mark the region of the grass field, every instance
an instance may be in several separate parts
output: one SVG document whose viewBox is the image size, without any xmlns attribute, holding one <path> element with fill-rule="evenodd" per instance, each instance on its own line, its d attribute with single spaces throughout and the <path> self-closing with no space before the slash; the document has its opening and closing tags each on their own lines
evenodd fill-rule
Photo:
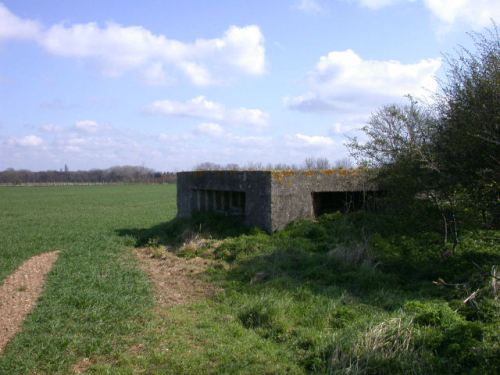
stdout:
<svg viewBox="0 0 500 375">
<path fill-rule="evenodd" d="M 495 374 L 500 366 L 499 302 L 493 299 L 491 280 L 484 277 L 500 259 L 498 231 L 471 231 L 462 233 L 462 242 L 454 257 L 442 258 L 442 239 L 428 223 L 405 221 L 400 218 L 363 213 L 347 215 L 327 214 L 317 222 L 301 221 L 273 235 L 235 225 L 223 218 L 199 217 L 189 220 L 175 220 L 175 186 L 130 185 L 126 186 L 0 188 L 0 281 L 31 255 L 55 249 L 62 252 L 48 279 L 41 301 L 24 325 L 23 330 L 9 345 L 0 360 L 0 374 L 68 373 L 82 358 L 89 358 L 88 373 L 201 374 L 282 374 L 328 373 L 335 374 L 451 374 L 462 373 Z M 214 264 L 203 277 L 224 290 L 213 298 L 173 307 L 154 307 L 151 283 L 138 267 L 130 249 L 135 248 L 153 248 L 158 254 L 168 249 L 185 258 L 200 256 L 212 259 Z M 474 303 L 464 304 L 463 299 L 476 289 L 480 289 Z M 458 287 L 441 286 L 431 283 L 440 278 Z"/>
<path fill-rule="evenodd" d="M 0 374 L 43 373 L 65 373 L 80 358 L 119 352 L 126 348 L 128 338 L 141 330 L 152 302 L 150 287 L 145 275 L 139 272 L 130 253 L 126 251 L 131 239 L 119 235 L 117 231 L 124 228 L 147 227 L 173 218 L 175 214 L 175 185 L 129 185 L 123 186 L 67 187 L 0 187 L 0 281 L 32 255 L 56 249 L 61 250 L 60 256 L 47 282 L 45 292 L 37 308 L 28 318 L 21 333 L 10 344 L 0 361 Z"/>
</svg>

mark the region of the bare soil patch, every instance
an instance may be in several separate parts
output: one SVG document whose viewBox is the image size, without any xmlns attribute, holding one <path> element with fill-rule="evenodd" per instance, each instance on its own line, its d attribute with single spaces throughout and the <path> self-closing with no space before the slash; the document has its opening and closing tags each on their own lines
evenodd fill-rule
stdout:
<svg viewBox="0 0 500 375">
<path fill-rule="evenodd" d="M 200 275 L 214 262 L 210 260 L 197 257 L 189 259 L 179 257 L 172 253 L 165 250 L 162 250 L 145 248 L 137 250 L 135 253 L 140 265 L 141 269 L 148 274 L 153 282 L 155 289 L 155 295 L 157 303 L 164 306 L 182 304 L 192 302 L 214 294 L 217 290 L 215 287 L 203 279 Z"/>
<path fill-rule="evenodd" d="M 72 372 L 75 374 L 81 374 L 86 372 L 92 364 L 91 360 L 88 358 L 83 358 L 75 364 L 72 368 Z"/>
<path fill-rule="evenodd" d="M 14 272 L 6 278 L 0 287 L 0 353 L 2 352 L 9 341 L 13 337 L 20 331 L 22 324 L 29 312 L 34 308 L 43 288 L 45 276 L 51 269 L 58 256 L 58 251 L 54 251 L 35 256 L 26 261 Z"/>
</svg>

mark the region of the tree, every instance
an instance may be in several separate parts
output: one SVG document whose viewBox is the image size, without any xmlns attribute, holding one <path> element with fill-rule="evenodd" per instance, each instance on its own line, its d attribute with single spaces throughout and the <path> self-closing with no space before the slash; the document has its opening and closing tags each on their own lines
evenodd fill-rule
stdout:
<svg viewBox="0 0 500 375">
<path fill-rule="evenodd" d="M 377 171 L 377 181 L 382 189 L 389 192 L 393 206 L 406 209 L 416 196 L 423 197 L 434 202 L 437 207 L 450 206 L 450 196 L 442 189 L 444 185 L 440 167 L 433 153 L 433 140 L 437 127 L 438 119 L 433 111 L 420 103 L 411 96 L 407 96 L 407 102 L 403 104 L 392 104 L 383 107 L 372 115 L 368 122 L 362 129 L 366 140 L 363 144 L 355 137 L 349 139 L 348 147 L 353 158 L 360 164 L 373 168 Z M 443 220 L 447 222 L 446 215 L 443 214 Z"/>
<path fill-rule="evenodd" d="M 309 170 L 322 170 L 331 168 L 329 160 L 326 158 L 319 158 L 309 157 L 305 159 L 304 164 L 304 169 Z"/>
<path fill-rule="evenodd" d="M 354 167 L 352 162 L 350 158 L 346 157 L 345 157 L 335 161 L 333 167 L 335 169 L 351 169 Z"/>
<path fill-rule="evenodd" d="M 198 171 L 209 170 L 207 171 L 214 170 L 222 170 L 223 168 L 224 167 L 219 164 L 211 162 L 203 162 L 196 165 L 194 169 Z"/>
<path fill-rule="evenodd" d="M 480 210 L 484 221 L 497 227 L 500 223 L 499 205 L 500 147 L 500 39 L 495 25 L 483 34 L 472 34 L 475 47 L 475 52 L 462 48 L 456 57 L 447 57 L 447 79 L 443 81 L 434 106 L 423 106 L 410 96 L 404 105 L 395 104 L 386 106 L 373 114 L 363 130 L 367 142 L 362 143 L 356 138 L 350 139 L 349 147 L 352 155 L 360 162 L 377 169 L 379 181 L 388 189 L 397 192 L 396 196 L 413 200 L 424 197 L 433 202 L 441 214 L 444 225 L 445 243 L 451 230 L 454 246 L 458 243 L 456 212 L 458 206 Z"/>
<path fill-rule="evenodd" d="M 470 51 L 462 47 L 455 57 L 447 56 L 447 79 L 441 86 L 441 91 L 438 96 L 437 107 L 440 117 L 439 126 L 434 143 L 436 156 L 448 177 L 450 186 L 460 186 L 471 197 L 471 201 L 482 211 L 484 221 L 488 221 L 496 226 L 500 225 L 499 199 L 500 177 L 500 40 L 497 28 L 495 24 L 483 34 L 471 33 L 476 51 Z"/>
<path fill-rule="evenodd" d="M 436 126 L 436 118 L 430 110 L 421 105 L 412 96 L 407 96 L 407 104 L 393 104 L 385 106 L 372 115 L 367 124 L 362 128 L 367 142 L 361 143 L 356 136 L 349 139 L 348 147 L 352 156 L 359 162 L 377 168 L 385 167 L 406 159 L 418 161 L 428 168 L 433 169 L 437 168 L 429 148 Z"/>
</svg>

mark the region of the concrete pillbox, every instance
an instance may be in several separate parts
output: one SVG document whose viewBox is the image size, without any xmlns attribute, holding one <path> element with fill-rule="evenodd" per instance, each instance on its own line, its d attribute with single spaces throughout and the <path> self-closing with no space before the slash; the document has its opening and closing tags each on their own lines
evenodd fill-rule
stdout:
<svg viewBox="0 0 500 375">
<path fill-rule="evenodd" d="M 177 173 L 177 199 L 178 217 L 188 217 L 195 212 L 216 212 L 239 217 L 247 225 L 260 227 L 269 232 L 281 229 L 289 223 L 299 218 L 313 218 L 327 212 L 342 211 L 359 208 L 365 204 L 368 196 L 377 190 L 376 185 L 370 181 L 369 175 L 366 171 L 355 169 L 340 169 L 336 170 L 315 170 L 301 171 L 291 170 L 269 171 L 205 171 L 183 172 Z"/>
</svg>

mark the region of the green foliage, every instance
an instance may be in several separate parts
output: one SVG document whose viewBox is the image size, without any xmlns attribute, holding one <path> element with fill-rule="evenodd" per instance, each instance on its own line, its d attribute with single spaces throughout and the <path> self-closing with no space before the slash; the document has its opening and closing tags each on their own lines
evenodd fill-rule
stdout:
<svg viewBox="0 0 500 375">
<path fill-rule="evenodd" d="M 397 316 L 379 321 L 370 322 L 356 333 L 347 332 L 340 336 L 338 341 L 333 345 L 329 369 L 329 373 L 338 374 L 346 373 L 365 374 L 373 374 L 388 373 L 392 374 L 421 373 L 428 373 L 430 365 L 422 360 L 423 353 L 415 347 L 414 340 L 415 330 L 410 319 L 404 317 Z"/>
<path fill-rule="evenodd" d="M 432 106 L 422 104 L 409 96 L 407 104 L 396 104 L 385 106 L 373 115 L 363 129 L 367 139 L 363 144 L 355 138 L 351 140 L 349 147 L 352 155 L 361 163 L 378 168 L 377 179 L 381 187 L 388 191 L 391 204 L 411 212 L 415 199 L 426 200 L 434 204 L 442 219 L 445 242 L 451 238 L 455 247 L 458 243 L 458 221 L 468 220 L 472 217 L 484 226 L 500 227 L 499 192 L 500 188 L 500 108 L 498 104 L 500 89 L 500 41 L 497 28 L 494 24 L 482 34 L 472 34 L 475 50 L 459 49 L 456 55 L 447 57 L 447 78 L 443 80 L 435 101 Z"/>
<path fill-rule="evenodd" d="M 458 183 L 470 187 L 476 187 L 480 189 L 492 187 L 498 190 L 500 131 L 499 123 L 500 117 L 500 109 L 498 103 L 500 88 L 500 40 L 497 28 L 494 24 L 482 34 L 472 33 L 475 50 L 471 51 L 464 48 L 459 49 L 455 56 L 447 56 L 448 67 L 447 74 L 447 79 L 442 86 L 439 104 L 439 108 L 441 119 L 436 139 L 438 154 L 442 164 L 446 166 L 448 174 L 456 179 Z"/>
<path fill-rule="evenodd" d="M 351 374 L 493 374 L 500 365 L 500 305 L 493 297 L 489 273 L 493 265 L 500 264 L 499 231 L 464 229 L 454 257 L 442 257 L 442 240 L 431 217 L 397 215 L 392 212 L 376 213 L 326 214 L 315 221 L 301 220 L 272 235 L 256 229 L 241 227 L 226 217 L 203 215 L 187 219 L 174 219 L 175 190 L 160 186 L 110 186 L 84 188 L 0 189 L 1 201 L 0 258 L 10 269 L 0 268 L 4 276 L 33 254 L 56 248 L 63 251 L 48 280 L 42 300 L 0 359 L 0 373 L 67 373 L 81 358 L 90 358 L 89 373 L 214 374 L 226 373 Z M 187 256 L 209 256 L 213 265 L 206 274 L 221 291 L 214 298 L 172 307 L 153 306 L 150 283 L 137 268 L 127 246 L 148 247 L 163 252 L 166 248 Z M 463 300 L 475 290 L 479 291 L 473 303 L 464 304 Z M 432 284 L 440 278 L 451 286 Z M 187 250 L 185 245 L 194 242 L 200 245 Z M 13 243 L 21 252 L 8 251 Z"/>
<path fill-rule="evenodd" d="M 243 235 L 225 240 L 222 245 L 217 248 L 214 253 L 216 258 L 225 260 L 231 262 L 249 255 L 255 255 L 261 253 L 270 246 L 270 237 L 265 232 L 256 230 L 254 235 Z"/>
<path fill-rule="evenodd" d="M 405 304 L 405 310 L 414 316 L 413 320 L 417 327 L 416 345 L 426 350 L 437 353 L 437 357 L 431 358 L 433 368 L 441 373 L 453 374 L 458 373 L 480 373 L 489 372 L 488 368 L 491 368 L 493 356 L 496 350 L 494 346 L 485 345 L 485 333 L 489 326 L 476 322 L 467 321 L 460 313 L 452 309 L 448 303 L 428 301 L 424 302 L 413 301 Z"/>
<path fill-rule="evenodd" d="M 454 257 L 442 258 L 442 240 L 433 223 L 423 222 L 420 218 L 362 212 L 345 215 L 338 213 L 325 215 L 314 221 L 302 220 L 291 224 L 284 230 L 270 235 L 256 230 L 226 238 L 214 252 L 214 258 L 229 263 L 228 267 L 217 267 L 209 273 L 225 288 L 225 293 L 217 298 L 220 307 L 245 330 L 239 339 L 245 341 L 255 335 L 263 342 L 270 343 L 286 353 L 278 363 L 292 365 L 302 373 L 354 373 L 358 374 L 409 373 L 421 374 L 488 373 L 495 367 L 495 355 L 498 350 L 498 336 L 493 333 L 499 324 L 498 307 L 480 271 L 472 265 L 471 260 L 484 270 L 500 261 L 496 242 L 498 233 L 494 231 L 463 232 L 463 240 Z M 462 302 L 477 287 L 483 288 L 474 305 Z M 460 288 L 432 285 L 439 278 L 465 286 Z M 217 358 L 218 363 L 225 362 L 224 358 Z"/>
<path fill-rule="evenodd" d="M 424 301 L 426 302 L 418 301 L 412 301 L 405 304 L 404 309 L 411 314 L 414 314 L 413 322 L 420 326 L 443 327 L 452 325 L 464 321 L 447 303 L 442 302 Z"/>
<path fill-rule="evenodd" d="M 356 138 L 351 139 L 349 145 L 352 154 L 355 158 L 364 162 L 373 167 L 381 167 L 392 164 L 401 160 L 425 161 L 423 159 L 428 153 L 428 141 L 436 125 L 434 116 L 425 108 L 419 105 L 416 100 L 408 96 L 408 103 L 404 105 L 388 105 L 383 107 L 371 117 L 367 124 L 362 129 L 369 139 L 361 145 Z"/>
</svg>

